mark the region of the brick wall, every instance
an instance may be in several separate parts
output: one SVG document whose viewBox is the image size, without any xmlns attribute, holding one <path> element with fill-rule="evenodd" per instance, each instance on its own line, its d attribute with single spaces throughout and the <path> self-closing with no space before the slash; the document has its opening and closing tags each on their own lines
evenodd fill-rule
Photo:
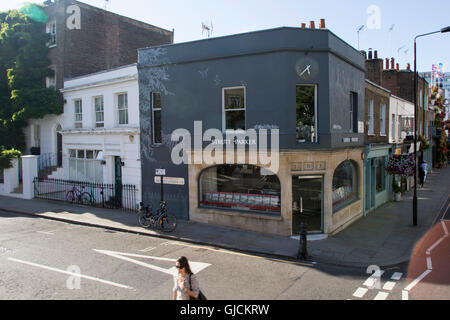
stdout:
<svg viewBox="0 0 450 320">
<path fill-rule="evenodd" d="M 365 141 L 368 143 L 374 143 L 372 144 L 381 143 L 389 143 L 389 118 L 388 118 L 390 114 L 389 110 L 389 100 L 390 94 L 384 90 L 381 89 L 367 82 L 366 81 L 365 98 L 365 112 L 364 116 L 365 122 Z M 368 135 L 369 124 L 369 103 L 370 99 L 374 101 L 374 106 L 373 110 L 374 116 L 374 131 L 373 135 Z M 385 134 L 381 136 L 380 132 L 381 104 L 383 104 L 386 106 L 385 119 Z"/>
<path fill-rule="evenodd" d="M 57 87 L 62 89 L 64 79 L 68 79 L 137 62 L 137 49 L 157 45 L 173 43 L 173 33 L 169 31 L 103 10 L 74 0 L 60 0 L 44 9 L 51 20 L 57 19 L 57 45 L 50 50 L 50 58 L 57 71 Z M 68 29 L 66 25 L 67 18 L 71 15 L 66 13 L 67 7 L 71 5 L 77 5 L 80 9 L 81 29 Z"/>
</svg>

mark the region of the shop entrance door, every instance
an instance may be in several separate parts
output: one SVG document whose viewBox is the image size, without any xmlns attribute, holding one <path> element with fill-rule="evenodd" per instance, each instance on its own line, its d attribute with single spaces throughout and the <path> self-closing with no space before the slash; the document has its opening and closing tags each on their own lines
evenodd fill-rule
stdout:
<svg viewBox="0 0 450 320">
<path fill-rule="evenodd" d="M 300 235 L 300 226 L 302 222 L 306 222 L 308 225 L 308 233 L 322 233 L 323 229 L 323 176 L 292 176 L 292 193 L 293 197 L 292 210 L 293 218 L 292 227 L 293 235 Z"/>
</svg>

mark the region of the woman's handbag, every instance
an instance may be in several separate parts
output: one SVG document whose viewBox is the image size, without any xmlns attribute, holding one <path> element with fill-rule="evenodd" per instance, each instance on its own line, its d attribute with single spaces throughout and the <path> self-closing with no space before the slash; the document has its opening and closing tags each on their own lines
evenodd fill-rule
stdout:
<svg viewBox="0 0 450 320">
<path fill-rule="evenodd" d="M 199 293 L 198 298 L 195 298 L 190 296 L 190 300 L 207 300 L 206 296 L 203 294 L 201 290 L 199 290 Z M 190 292 L 192 288 L 191 285 L 191 275 L 189 275 L 189 282 Z"/>
</svg>

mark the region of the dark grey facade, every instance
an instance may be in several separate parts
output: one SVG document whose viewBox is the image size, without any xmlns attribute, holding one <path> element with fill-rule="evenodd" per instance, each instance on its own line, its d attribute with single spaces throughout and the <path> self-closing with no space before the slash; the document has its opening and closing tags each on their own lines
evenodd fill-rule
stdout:
<svg viewBox="0 0 450 320">
<path fill-rule="evenodd" d="M 245 86 L 246 102 L 246 129 L 262 127 L 280 128 L 280 150 L 297 150 L 302 149 L 321 150 L 360 147 L 364 145 L 364 133 L 358 133 L 358 124 L 364 121 L 365 56 L 327 30 L 287 28 L 274 29 L 191 42 L 140 49 L 138 67 L 139 74 L 143 200 L 156 205 L 159 198 L 160 185 L 154 183 L 155 168 L 166 168 L 168 176 L 185 178 L 185 186 L 166 185 L 164 193 L 171 209 L 179 218 L 189 219 L 188 204 L 189 190 L 187 165 L 174 165 L 171 161 L 171 149 L 174 143 L 170 141 L 171 132 L 179 128 L 184 128 L 194 133 L 194 121 L 203 121 L 203 132 L 211 128 L 223 129 L 223 87 Z M 317 85 L 317 143 L 298 143 L 296 137 L 296 87 L 299 83 Z M 163 144 L 152 144 L 153 127 L 152 129 L 151 92 L 161 92 Z M 350 114 L 350 98 L 352 91 L 357 98 L 355 110 Z M 311 66 L 307 77 L 303 76 L 304 66 Z"/>
</svg>

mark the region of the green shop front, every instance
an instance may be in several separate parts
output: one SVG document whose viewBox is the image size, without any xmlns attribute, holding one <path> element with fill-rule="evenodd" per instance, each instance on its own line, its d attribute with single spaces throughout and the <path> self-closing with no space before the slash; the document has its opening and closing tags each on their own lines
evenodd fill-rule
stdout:
<svg viewBox="0 0 450 320">
<path fill-rule="evenodd" d="M 365 149 L 363 158 L 364 170 L 364 215 L 365 215 L 390 200 L 391 189 L 389 175 L 387 174 L 385 169 L 388 162 L 392 146 L 390 145 L 367 145 Z"/>
</svg>

